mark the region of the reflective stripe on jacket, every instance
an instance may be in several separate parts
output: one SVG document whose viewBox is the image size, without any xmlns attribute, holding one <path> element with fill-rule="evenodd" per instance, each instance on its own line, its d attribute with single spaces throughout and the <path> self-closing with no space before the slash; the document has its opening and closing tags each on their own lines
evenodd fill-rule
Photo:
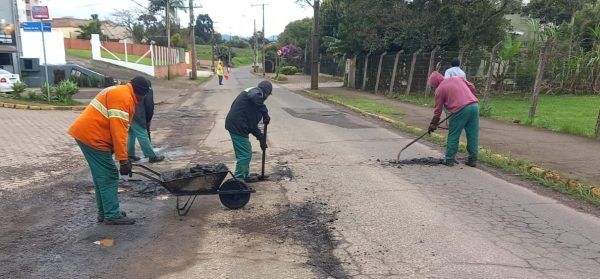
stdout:
<svg viewBox="0 0 600 279">
<path fill-rule="evenodd" d="M 126 84 L 107 88 L 102 91 L 94 98 L 69 129 L 68 133 L 77 140 L 92 148 L 103 151 L 114 151 L 116 160 L 127 160 L 127 138 L 130 122 L 134 116 L 135 108 L 137 101 L 131 84 Z"/>
</svg>

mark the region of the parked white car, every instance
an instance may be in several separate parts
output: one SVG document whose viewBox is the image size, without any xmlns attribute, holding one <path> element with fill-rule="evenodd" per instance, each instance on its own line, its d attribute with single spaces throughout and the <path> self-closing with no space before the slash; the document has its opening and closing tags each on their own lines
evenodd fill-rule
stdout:
<svg viewBox="0 0 600 279">
<path fill-rule="evenodd" d="M 12 89 L 13 84 L 20 81 L 19 75 L 15 74 L 13 74 L 5 70 L 1 69 L 0 70 L 0 92 L 6 93 L 7 92 L 13 92 L 13 87 Z"/>
</svg>

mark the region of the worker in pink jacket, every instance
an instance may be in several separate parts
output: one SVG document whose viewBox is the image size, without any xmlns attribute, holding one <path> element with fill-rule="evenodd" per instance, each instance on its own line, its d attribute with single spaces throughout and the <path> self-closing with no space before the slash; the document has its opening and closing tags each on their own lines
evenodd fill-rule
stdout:
<svg viewBox="0 0 600 279">
<path fill-rule="evenodd" d="M 473 84 L 460 77 L 452 77 L 445 79 L 439 72 L 435 71 L 429 76 L 428 83 L 435 91 L 435 105 L 434 114 L 428 130 L 432 132 L 436 130 L 439 124 L 442 111 L 444 107 L 451 113 L 449 121 L 449 129 L 444 164 L 448 166 L 453 166 L 458 162 L 454 159 L 458 151 L 459 143 L 459 139 L 463 129 L 465 130 L 467 139 L 467 149 L 469 156 L 466 164 L 472 167 L 476 166 L 478 151 L 479 109 L 478 100 L 474 94 L 475 88 Z"/>
</svg>

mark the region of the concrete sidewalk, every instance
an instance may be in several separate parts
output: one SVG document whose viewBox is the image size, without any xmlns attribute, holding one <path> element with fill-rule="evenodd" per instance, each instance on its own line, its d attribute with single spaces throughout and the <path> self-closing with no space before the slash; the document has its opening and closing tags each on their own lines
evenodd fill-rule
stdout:
<svg viewBox="0 0 600 279">
<path fill-rule="evenodd" d="M 495 152 L 510 154 L 515 157 L 532 161 L 542 167 L 553 169 L 563 174 L 578 178 L 588 182 L 596 184 L 600 182 L 600 141 L 588 138 L 554 132 L 538 128 L 510 123 L 481 117 L 479 145 L 489 148 Z M 433 108 L 405 103 L 379 95 L 340 87 L 336 88 L 320 88 L 319 93 L 325 95 L 333 95 L 346 98 L 357 98 L 366 99 L 401 111 L 405 115 L 399 116 L 391 116 L 394 120 L 399 120 L 409 125 L 427 129 L 433 113 Z M 439 129 L 439 133 L 444 134 L 448 131 Z M 395 149 L 389 152 L 398 152 Z"/>
</svg>

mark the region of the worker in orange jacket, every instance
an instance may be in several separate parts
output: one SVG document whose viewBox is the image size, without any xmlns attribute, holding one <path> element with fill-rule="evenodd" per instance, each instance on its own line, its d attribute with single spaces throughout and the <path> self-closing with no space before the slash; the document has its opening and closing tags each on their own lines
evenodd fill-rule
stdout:
<svg viewBox="0 0 600 279">
<path fill-rule="evenodd" d="M 138 76 L 125 85 L 120 85 L 107 88 L 100 92 L 90 103 L 72 125 L 67 133 L 74 137 L 90 167 L 95 187 L 95 192 L 98 211 L 98 222 L 113 225 L 124 225 L 135 224 L 135 219 L 127 218 L 125 213 L 119 209 L 118 191 L 119 173 L 124 176 L 131 173 L 131 163 L 128 159 L 127 146 L 128 129 L 134 115 L 135 107 L 137 103 L 142 101 L 145 96 L 151 89 L 151 82 L 144 77 Z M 120 164 L 119 171 L 112 158 L 113 154 Z"/>
</svg>

